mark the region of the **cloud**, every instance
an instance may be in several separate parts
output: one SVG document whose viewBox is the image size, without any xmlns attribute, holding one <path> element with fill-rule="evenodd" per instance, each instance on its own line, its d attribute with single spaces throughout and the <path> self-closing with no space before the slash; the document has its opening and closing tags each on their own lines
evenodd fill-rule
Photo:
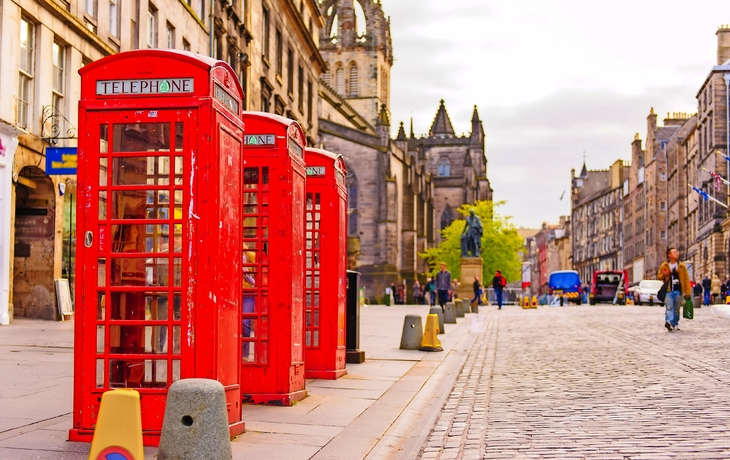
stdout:
<svg viewBox="0 0 730 460">
<path fill-rule="evenodd" d="M 630 160 L 630 145 L 636 132 L 645 139 L 647 116 L 652 105 L 662 121 L 662 112 L 675 111 L 676 106 L 686 101 L 694 91 L 694 87 L 673 87 L 669 88 L 650 88 L 642 94 L 626 95 L 608 90 L 564 89 L 532 103 L 511 107 L 488 106 L 480 109 L 487 138 L 486 145 L 490 180 L 495 193 L 495 199 L 508 201 L 505 211 L 515 217 L 517 223 L 537 227 L 542 221 L 555 222 L 561 214 L 569 213 L 569 200 L 558 201 L 562 192 L 570 186 L 570 169 L 574 168 L 579 172 L 582 166 L 584 150 L 588 169 L 606 169 L 617 159 Z"/>
</svg>

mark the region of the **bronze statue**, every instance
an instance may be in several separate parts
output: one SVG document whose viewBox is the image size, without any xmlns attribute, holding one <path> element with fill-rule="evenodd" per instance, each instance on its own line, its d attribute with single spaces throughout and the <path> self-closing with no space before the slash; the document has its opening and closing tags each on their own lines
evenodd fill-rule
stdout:
<svg viewBox="0 0 730 460">
<path fill-rule="evenodd" d="M 462 233 L 461 240 L 461 257 L 480 257 L 481 243 L 481 239 L 483 232 L 482 222 L 472 209 L 469 216 L 466 219 L 466 224 Z"/>
</svg>

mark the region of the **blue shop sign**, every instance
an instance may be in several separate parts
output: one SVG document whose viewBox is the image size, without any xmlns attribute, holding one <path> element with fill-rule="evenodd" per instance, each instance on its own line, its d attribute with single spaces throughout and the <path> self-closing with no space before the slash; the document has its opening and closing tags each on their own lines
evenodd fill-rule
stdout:
<svg viewBox="0 0 730 460">
<path fill-rule="evenodd" d="M 73 175 L 77 174 L 77 147 L 50 147 L 45 149 L 46 155 L 46 174 L 51 175 Z"/>
</svg>

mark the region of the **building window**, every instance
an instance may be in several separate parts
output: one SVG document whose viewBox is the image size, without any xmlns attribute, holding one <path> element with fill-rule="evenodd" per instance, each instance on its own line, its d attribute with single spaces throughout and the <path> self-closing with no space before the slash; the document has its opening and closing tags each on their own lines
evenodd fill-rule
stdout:
<svg viewBox="0 0 730 460">
<path fill-rule="evenodd" d="M 270 16 L 269 11 L 265 6 L 262 13 L 262 56 L 266 58 L 269 53 L 269 46 L 270 24 Z"/>
<path fill-rule="evenodd" d="M 321 79 L 326 85 L 331 86 L 331 75 L 329 71 L 327 71 L 321 75 Z"/>
<path fill-rule="evenodd" d="M 212 50 L 213 50 L 214 55 L 213 57 L 219 60 L 223 59 L 222 53 L 223 49 L 222 50 L 223 44 L 222 37 L 216 33 L 217 34 L 214 34 Z"/>
<path fill-rule="evenodd" d="M 90 16 L 94 18 L 96 18 L 97 14 L 96 10 L 97 2 L 96 0 L 85 0 L 84 5 L 85 3 L 85 12 Z"/>
<path fill-rule="evenodd" d="M 349 97 L 356 97 L 359 95 L 358 80 L 358 70 L 357 66 L 354 62 L 350 67 L 349 78 Z"/>
<path fill-rule="evenodd" d="M 304 112 L 304 71 L 301 65 L 298 68 L 298 105 L 299 111 L 302 115 Z"/>
<path fill-rule="evenodd" d="M 450 171 L 451 167 L 450 162 L 447 157 L 443 157 L 439 160 L 438 167 L 438 176 L 446 177 L 450 176 Z"/>
<path fill-rule="evenodd" d="M 288 61 L 287 64 L 287 73 L 288 71 L 287 80 L 287 88 L 288 94 L 293 95 L 294 93 L 294 54 L 292 49 L 288 47 L 287 53 L 287 57 Z"/>
<path fill-rule="evenodd" d="M 157 9 L 150 2 L 147 17 L 147 44 L 148 48 L 157 48 Z"/>
<path fill-rule="evenodd" d="M 175 47 L 175 28 L 170 22 L 166 22 L 166 44 L 168 49 L 174 49 Z"/>
<path fill-rule="evenodd" d="M 313 95 L 313 85 L 310 80 L 307 85 L 307 119 L 310 127 L 312 123 L 313 109 L 313 102 L 314 104 Z"/>
<path fill-rule="evenodd" d="M 182 40 L 182 49 L 186 51 L 191 51 L 191 46 L 189 42 L 184 38 Z"/>
<path fill-rule="evenodd" d="M 283 38 L 281 30 L 277 28 L 275 36 L 276 55 L 276 59 L 275 66 L 276 74 L 279 76 L 283 75 Z"/>
<path fill-rule="evenodd" d="M 341 66 L 336 69 L 335 74 L 335 89 L 338 94 L 343 95 L 345 94 L 345 77 L 344 70 Z"/>
<path fill-rule="evenodd" d="M 451 224 L 454 220 L 454 215 L 453 211 L 449 205 L 447 205 L 442 214 L 441 219 L 440 225 L 440 229 L 443 230 Z"/>
<path fill-rule="evenodd" d="M 118 38 L 120 35 L 120 23 L 119 19 L 120 15 L 120 8 L 121 0 L 109 0 L 109 31 L 113 36 Z"/>
<path fill-rule="evenodd" d="M 54 41 L 52 50 L 53 68 L 52 99 L 53 108 L 56 114 L 64 114 L 63 102 L 65 83 L 65 47 Z"/>
<path fill-rule="evenodd" d="M 666 208 L 666 203 L 664 202 L 660 202 L 660 210 L 665 210 Z"/>
<path fill-rule="evenodd" d="M 33 81 L 35 52 L 34 47 L 35 29 L 35 25 L 25 18 L 21 18 L 20 25 L 20 45 L 19 68 L 19 86 L 17 104 L 18 125 L 23 129 L 27 129 L 29 125 L 29 109 L 32 96 L 32 87 Z"/>
<path fill-rule="evenodd" d="M 205 20 L 206 6 L 206 4 L 205 0 L 201 0 L 199 6 L 200 6 L 199 17 L 201 20 Z"/>
<path fill-rule="evenodd" d="M 358 182 L 355 176 L 351 174 L 348 174 L 347 182 L 348 198 L 348 236 L 358 236 L 358 197 L 359 189 Z"/>
</svg>

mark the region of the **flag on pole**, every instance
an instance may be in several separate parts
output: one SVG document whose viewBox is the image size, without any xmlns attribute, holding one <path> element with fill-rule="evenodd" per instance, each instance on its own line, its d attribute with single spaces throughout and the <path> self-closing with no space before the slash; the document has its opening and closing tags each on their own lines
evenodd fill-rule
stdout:
<svg viewBox="0 0 730 460">
<path fill-rule="evenodd" d="M 694 186 L 690 185 L 695 192 L 696 192 L 706 201 L 708 200 L 709 196 L 706 192 Z"/>
<path fill-rule="evenodd" d="M 709 200 L 714 202 L 725 208 L 728 208 L 728 205 L 708 195 L 708 193 L 690 184 L 687 185 L 690 187 L 701 196 L 705 201 Z"/>
</svg>

